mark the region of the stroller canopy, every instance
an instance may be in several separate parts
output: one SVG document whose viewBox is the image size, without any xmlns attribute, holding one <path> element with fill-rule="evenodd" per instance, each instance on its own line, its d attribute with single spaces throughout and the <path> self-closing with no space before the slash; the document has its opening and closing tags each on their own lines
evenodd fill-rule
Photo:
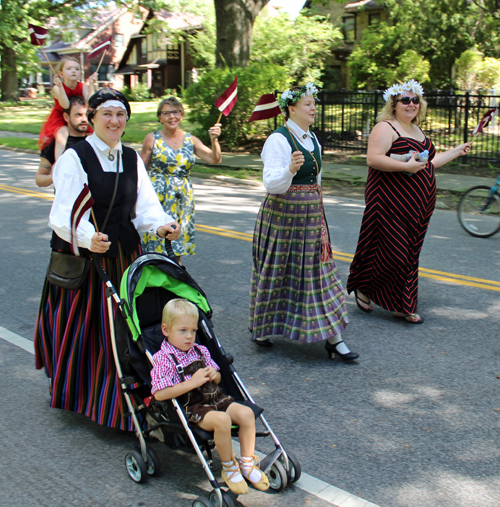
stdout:
<svg viewBox="0 0 500 507">
<path fill-rule="evenodd" d="M 135 342 L 141 333 L 140 322 L 137 310 L 136 299 L 143 294 L 147 288 L 162 288 L 171 292 L 180 298 L 187 299 L 193 303 L 210 317 L 212 312 L 206 297 L 202 290 L 186 271 L 166 256 L 159 254 L 145 254 L 137 258 L 127 269 L 122 277 L 120 289 L 120 297 L 125 300 L 130 311 L 126 311 L 127 316 L 126 320 Z"/>
</svg>

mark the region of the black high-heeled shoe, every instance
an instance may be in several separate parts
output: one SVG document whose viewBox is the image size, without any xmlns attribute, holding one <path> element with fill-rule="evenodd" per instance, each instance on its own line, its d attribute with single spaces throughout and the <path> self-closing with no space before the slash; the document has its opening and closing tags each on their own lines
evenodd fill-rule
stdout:
<svg viewBox="0 0 500 507">
<path fill-rule="evenodd" d="M 345 354 L 340 353 L 337 349 L 338 344 L 344 343 L 342 340 L 334 344 L 330 343 L 327 340 L 325 343 L 325 348 L 328 354 L 329 359 L 334 359 L 336 354 L 337 354 L 342 361 L 347 362 L 353 361 L 359 357 L 359 354 L 351 351 Z"/>
</svg>

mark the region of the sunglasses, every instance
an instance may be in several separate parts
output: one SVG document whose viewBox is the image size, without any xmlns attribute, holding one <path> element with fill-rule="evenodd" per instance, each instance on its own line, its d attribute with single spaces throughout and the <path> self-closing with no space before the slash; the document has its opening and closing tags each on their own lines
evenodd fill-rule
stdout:
<svg viewBox="0 0 500 507">
<path fill-rule="evenodd" d="M 397 99 L 397 102 L 400 102 L 405 105 L 409 105 L 412 101 L 413 103 L 413 104 L 417 105 L 420 103 L 420 99 L 419 96 L 414 96 L 416 97 L 404 97 L 400 99 Z"/>
</svg>

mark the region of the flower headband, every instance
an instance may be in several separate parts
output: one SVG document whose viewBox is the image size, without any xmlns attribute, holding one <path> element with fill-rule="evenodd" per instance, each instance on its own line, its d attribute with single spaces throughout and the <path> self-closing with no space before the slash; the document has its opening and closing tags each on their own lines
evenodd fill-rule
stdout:
<svg viewBox="0 0 500 507">
<path fill-rule="evenodd" d="M 390 87 L 384 91 L 383 97 L 386 102 L 390 99 L 391 96 L 396 96 L 404 94 L 411 91 L 417 95 L 422 96 L 424 93 L 423 89 L 420 83 L 412 79 L 404 83 L 400 84 L 395 84 Z"/>
<path fill-rule="evenodd" d="M 293 105 L 297 102 L 303 97 L 308 96 L 313 96 L 315 100 L 318 100 L 317 96 L 318 90 L 314 84 L 308 81 L 300 90 L 288 90 L 283 93 L 280 98 L 277 99 L 279 106 L 284 112 L 289 106 Z"/>
</svg>

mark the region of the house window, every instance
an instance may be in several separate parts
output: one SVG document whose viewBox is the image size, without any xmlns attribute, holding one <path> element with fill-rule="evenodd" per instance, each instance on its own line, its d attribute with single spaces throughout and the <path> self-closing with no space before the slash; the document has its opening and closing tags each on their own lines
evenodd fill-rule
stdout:
<svg viewBox="0 0 500 507">
<path fill-rule="evenodd" d="M 103 64 L 102 64 L 99 69 L 98 76 L 98 81 L 101 82 L 108 82 L 113 81 L 114 68 L 113 65 Z M 97 64 L 92 64 L 91 67 L 91 75 L 95 72 L 97 68 Z"/>
<path fill-rule="evenodd" d="M 155 50 L 160 49 L 160 45 L 162 34 L 157 32 L 152 34 L 152 49 Z"/>
<path fill-rule="evenodd" d="M 140 54 L 142 59 L 146 59 L 147 57 L 147 38 L 145 37 L 141 39 L 140 44 Z"/>
<path fill-rule="evenodd" d="M 114 46 L 115 48 L 119 48 L 123 47 L 124 43 L 124 36 L 121 34 L 115 34 L 114 37 Z"/>
<path fill-rule="evenodd" d="M 347 17 L 343 17 L 343 26 L 344 40 L 348 42 L 352 42 L 356 40 L 356 33 L 355 18 L 354 16 L 351 16 Z"/>
<path fill-rule="evenodd" d="M 373 13 L 369 14 L 369 25 L 372 26 L 377 26 L 380 24 L 381 20 L 381 13 Z"/>
</svg>

